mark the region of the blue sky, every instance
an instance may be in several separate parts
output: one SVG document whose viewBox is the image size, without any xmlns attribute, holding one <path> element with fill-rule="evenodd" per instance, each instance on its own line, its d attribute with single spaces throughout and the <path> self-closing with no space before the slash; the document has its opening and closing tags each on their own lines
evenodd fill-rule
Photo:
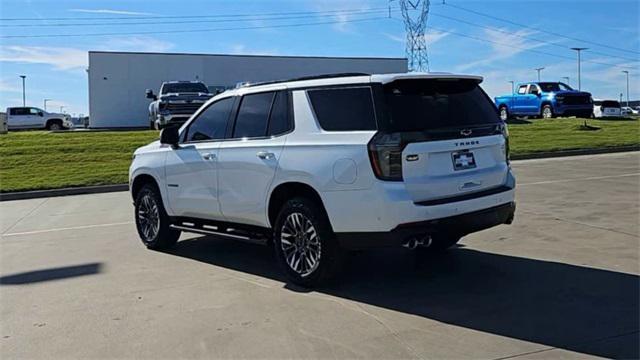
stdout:
<svg viewBox="0 0 640 360">
<path fill-rule="evenodd" d="M 69 113 L 88 113 L 87 50 L 98 50 L 288 55 L 404 57 L 404 27 L 398 11 L 394 11 L 390 20 L 384 8 L 388 6 L 388 0 L 311 1 L 293 0 L 176 1 L 4 0 L 0 4 L 0 18 L 75 18 L 56 21 L 0 21 L 0 104 L 0 108 L 22 104 L 21 74 L 27 75 L 27 105 L 42 107 L 43 99 L 50 98 L 49 109 L 58 111 L 61 105 Z M 446 0 L 447 6 L 440 0 L 432 0 L 427 35 L 431 71 L 443 71 L 479 74 L 485 77 L 484 88 L 492 96 L 510 92 L 509 80 L 527 81 L 536 79 L 535 67 L 543 67 L 542 80 L 557 81 L 568 75 L 572 87 L 577 83 L 576 54 L 567 47 L 582 46 L 592 49 L 583 53 L 582 87 L 598 98 L 617 98 L 626 91 L 624 70 L 630 71 L 631 99 L 640 99 L 640 2 L 636 0 L 608 1 L 478 1 Z M 221 14 L 255 14 L 254 18 L 241 22 L 95 26 L 99 21 L 85 20 L 109 17 L 120 18 L 101 22 L 131 22 L 142 16 L 215 15 Z M 273 20 L 267 14 L 284 12 L 323 12 L 322 16 Z M 154 31 L 257 27 L 261 29 L 190 32 L 160 35 Z M 81 36 L 56 38 L 6 38 L 7 35 L 73 34 Z M 30 25 L 47 23 L 88 24 L 81 26 L 34 27 L 10 27 L 16 24 Z M 267 28 L 275 24 L 295 24 L 316 22 L 332 23 L 311 26 Z M 115 33 L 119 32 L 151 32 L 137 35 L 83 36 L 90 33 Z M 552 35 L 547 31 L 608 46 L 602 46 Z M 476 11 L 513 22 L 507 23 L 471 12 Z M 173 21 L 212 20 L 197 18 L 172 20 Z M 139 22 L 159 22 L 157 19 L 140 19 Z M 364 10 L 360 15 L 351 10 Z M 512 23 L 525 24 L 527 28 Z M 397 8 L 397 0 L 391 5 Z"/>
</svg>

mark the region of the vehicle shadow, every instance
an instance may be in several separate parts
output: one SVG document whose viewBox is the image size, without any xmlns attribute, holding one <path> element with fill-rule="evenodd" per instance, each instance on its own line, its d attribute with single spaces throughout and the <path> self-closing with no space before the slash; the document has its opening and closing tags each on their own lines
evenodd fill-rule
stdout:
<svg viewBox="0 0 640 360">
<path fill-rule="evenodd" d="M 61 267 L 39 270 L 13 274 L 0 277 L 0 285 L 4 286 L 9 285 L 23 285 L 40 282 L 57 280 L 88 275 L 93 275 L 99 273 L 102 265 L 101 263 L 90 263 L 80 265 Z"/>
<path fill-rule="evenodd" d="M 614 358 L 638 358 L 639 304 L 640 278 L 635 275 L 561 263 L 491 253 L 460 247 L 437 256 L 421 258 L 403 248 L 367 251 L 351 256 L 338 282 L 316 291 L 368 304 L 423 317 L 466 328 L 592 355 Z M 171 254 L 280 281 L 287 282 L 275 263 L 271 248 L 212 237 L 202 237 L 179 242 Z M 298 287 L 286 285 L 293 291 L 306 291 Z"/>
</svg>

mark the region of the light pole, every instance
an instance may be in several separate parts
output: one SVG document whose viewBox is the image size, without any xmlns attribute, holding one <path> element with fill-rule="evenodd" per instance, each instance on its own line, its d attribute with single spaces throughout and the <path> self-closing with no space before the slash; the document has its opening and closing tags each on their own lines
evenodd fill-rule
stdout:
<svg viewBox="0 0 640 360">
<path fill-rule="evenodd" d="M 587 48 L 574 47 L 570 49 L 577 51 L 577 59 L 578 79 L 578 90 L 581 90 L 581 51 L 589 49 Z"/>
<path fill-rule="evenodd" d="M 60 106 L 60 113 L 63 113 L 63 108 L 66 106 Z"/>
<path fill-rule="evenodd" d="M 513 94 L 515 90 L 514 91 L 514 86 L 515 82 L 512 80 L 507 81 L 511 84 L 512 95 Z"/>
<path fill-rule="evenodd" d="M 570 86 L 570 77 L 566 76 L 565 76 L 561 78 L 564 79 L 565 79 L 568 86 L 569 84 Z"/>
<path fill-rule="evenodd" d="M 626 70 L 621 71 L 626 74 L 626 106 L 629 107 L 629 72 L 630 71 Z"/>
<path fill-rule="evenodd" d="M 22 78 L 23 97 L 23 107 L 26 107 L 26 103 L 25 88 L 25 83 L 26 75 L 19 75 L 20 78 Z"/>
<path fill-rule="evenodd" d="M 537 79 L 539 83 L 540 81 L 540 76 L 541 70 L 546 69 L 543 67 L 539 67 L 541 68 L 535 68 L 535 69 L 537 72 Z"/>
<path fill-rule="evenodd" d="M 44 110 L 47 111 L 47 102 L 53 100 L 51 99 L 44 99 L 43 104 L 44 102 Z"/>
</svg>

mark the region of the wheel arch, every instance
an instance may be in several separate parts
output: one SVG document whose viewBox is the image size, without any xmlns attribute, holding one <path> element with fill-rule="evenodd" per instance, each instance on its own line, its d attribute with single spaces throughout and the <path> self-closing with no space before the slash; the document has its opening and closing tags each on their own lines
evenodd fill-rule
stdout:
<svg viewBox="0 0 640 360">
<path fill-rule="evenodd" d="M 273 227 L 279 212 L 283 205 L 289 200 L 296 197 L 304 197 L 314 201 L 318 204 L 326 216 L 327 214 L 323 201 L 320 195 L 311 185 L 300 182 L 285 182 L 280 184 L 279 184 L 274 188 L 269 197 L 267 209 L 267 214 L 270 227 Z"/>
<path fill-rule="evenodd" d="M 151 175 L 143 173 L 134 177 L 132 181 L 130 187 L 131 185 L 130 191 L 134 202 L 140 190 L 147 184 L 151 184 L 155 186 L 160 191 L 159 185 L 156 179 Z"/>
</svg>

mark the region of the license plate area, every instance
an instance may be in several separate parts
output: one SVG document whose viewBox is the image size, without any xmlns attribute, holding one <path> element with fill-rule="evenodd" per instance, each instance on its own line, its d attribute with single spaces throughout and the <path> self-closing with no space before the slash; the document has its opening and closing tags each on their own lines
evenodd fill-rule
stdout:
<svg viewBox="0 0 640 360">
<path fill-rule="evenodd" d="M 472 152 L 468 150 L 464 150 L 460 151 L 454 152 L 453 151 L 452 156 L 453 167 L 455 171 L 476 168 L 476 162 L 474 156 Z"/>
</svg>

